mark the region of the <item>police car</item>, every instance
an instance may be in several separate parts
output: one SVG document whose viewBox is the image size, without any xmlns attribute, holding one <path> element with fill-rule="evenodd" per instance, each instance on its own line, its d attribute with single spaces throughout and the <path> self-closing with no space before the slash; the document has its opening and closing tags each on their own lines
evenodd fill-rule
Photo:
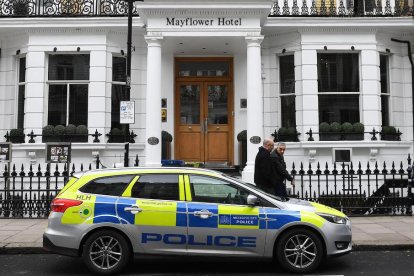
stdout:
<svg viewBox="0 0 414 276">
<path fill-rule="evenodd" d="M 352 250 L 350 220 L 341 212 L 329 207 L 315 203 L 291 198 L 285 199 L 266 194 L 253 185 L 212 170 L 189 168 L 165 168 L 132 168 L 99 170 L 76 173 L 73 176 L 51 203 L 51 211 L 43 238 L 44 248 L 55 253 L 73 256 L 81 256 L 89 269 L 94 273 L 109 274 L 120 272 L 131 259 L 132 254 L 170 254 L 188 255 L 274 258 L 283 269 L 297 273 L 307 273 L 317 268 L 325 257 L 347 254 Z"/>
</svg>

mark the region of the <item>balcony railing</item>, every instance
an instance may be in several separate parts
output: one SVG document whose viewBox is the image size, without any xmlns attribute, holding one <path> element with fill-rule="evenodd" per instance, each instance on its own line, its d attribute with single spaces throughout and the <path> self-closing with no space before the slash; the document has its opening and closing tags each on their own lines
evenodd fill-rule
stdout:
<svg viewBox="0 0 414 276">
<path fill-rule="evenodd" d="M 128 1 L 120 0 L 0 0 L 0 17 L 51 17 L 74 16 L 126 16 L 128 12 Z M 133 15 L 139 16 L 134 6 Z"/>
<path fill-rule="evenodd" d="M 310 16 L 322 17 L 326 16 L 333 17 L 369 17 L 375 16 L 379 17 L 386 16 L 412 16 L 414 13 L 413 0 L 279 0 L 274 2 L 273 6 L 270 13 L 270 17 L 293 16 L 309 17 Z"/>
<path fill-rule="evenodd" d="M 344 17 L 349 16 L 353 17 L 386 16 L 412 16 L 414 13 L 413 0 L 278 0 L 274 2 L 269 14 L 270 17 L 294 16 L 307 17 Z M 34 17 L 91 16 L 126 16 L 128 11 L 128 2 L 124 0 L 0 0 L 0 17 Z M 138 13 L 134 6 L 133 15 L 138 17 Z"/>
</svg>

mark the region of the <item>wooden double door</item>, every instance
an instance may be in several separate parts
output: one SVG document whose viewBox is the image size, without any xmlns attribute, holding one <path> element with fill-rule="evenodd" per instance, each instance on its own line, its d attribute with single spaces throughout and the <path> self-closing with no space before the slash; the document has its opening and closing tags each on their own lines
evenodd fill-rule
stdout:
<svg viewBox="0 0 414 276">
<path fill-rule="evenodd" d="M 176 81 L 175 108 L 175 159 L 193 162 L 204 162 L 207 167 L 210 163 L 213 167 L 215 163 L 232 165 L 233 161 L 233 103 L 232 82 L 219 80 L 200 78 L 200 80 L 194 79 L 191 81 Z"/>
</svg>

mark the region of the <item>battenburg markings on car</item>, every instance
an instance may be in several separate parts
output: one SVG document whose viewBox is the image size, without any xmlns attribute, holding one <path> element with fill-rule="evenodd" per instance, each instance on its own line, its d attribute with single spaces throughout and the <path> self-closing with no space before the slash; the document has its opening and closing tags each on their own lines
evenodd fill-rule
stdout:
<svg viewBox="0 0 414 276">
<path fill-rule="evenodd" d="M 182 244 L 195 245 L 212 246 L 235 247 L 256 247 L 256 237 L 251 237 L 241 236 L 237 237 L 233 236 L 214 236 L 208 235 L 202 240 L 197 241 L 194 235 L 170 234 L 148 233 L 142 233 L 142 243 L 158 242 L 162 242 L 165 244 Z"/>
</svg>

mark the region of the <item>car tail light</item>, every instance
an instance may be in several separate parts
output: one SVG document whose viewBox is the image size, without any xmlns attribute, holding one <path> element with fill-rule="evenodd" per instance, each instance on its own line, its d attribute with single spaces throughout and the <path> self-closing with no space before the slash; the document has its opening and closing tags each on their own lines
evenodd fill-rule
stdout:
<svg viewBox="0 0 414 276">
<path fill-rule="evenodd" d="M 65 212 L 67 208 L 75 206 L 81 205 L 83 202 L 79 200 L 67 199 L 60 198 L 56 198 L 52 200 L 51 205 L 51 211 L 55 212 L 59 212 L 63 213 Z"/>
</svg>

